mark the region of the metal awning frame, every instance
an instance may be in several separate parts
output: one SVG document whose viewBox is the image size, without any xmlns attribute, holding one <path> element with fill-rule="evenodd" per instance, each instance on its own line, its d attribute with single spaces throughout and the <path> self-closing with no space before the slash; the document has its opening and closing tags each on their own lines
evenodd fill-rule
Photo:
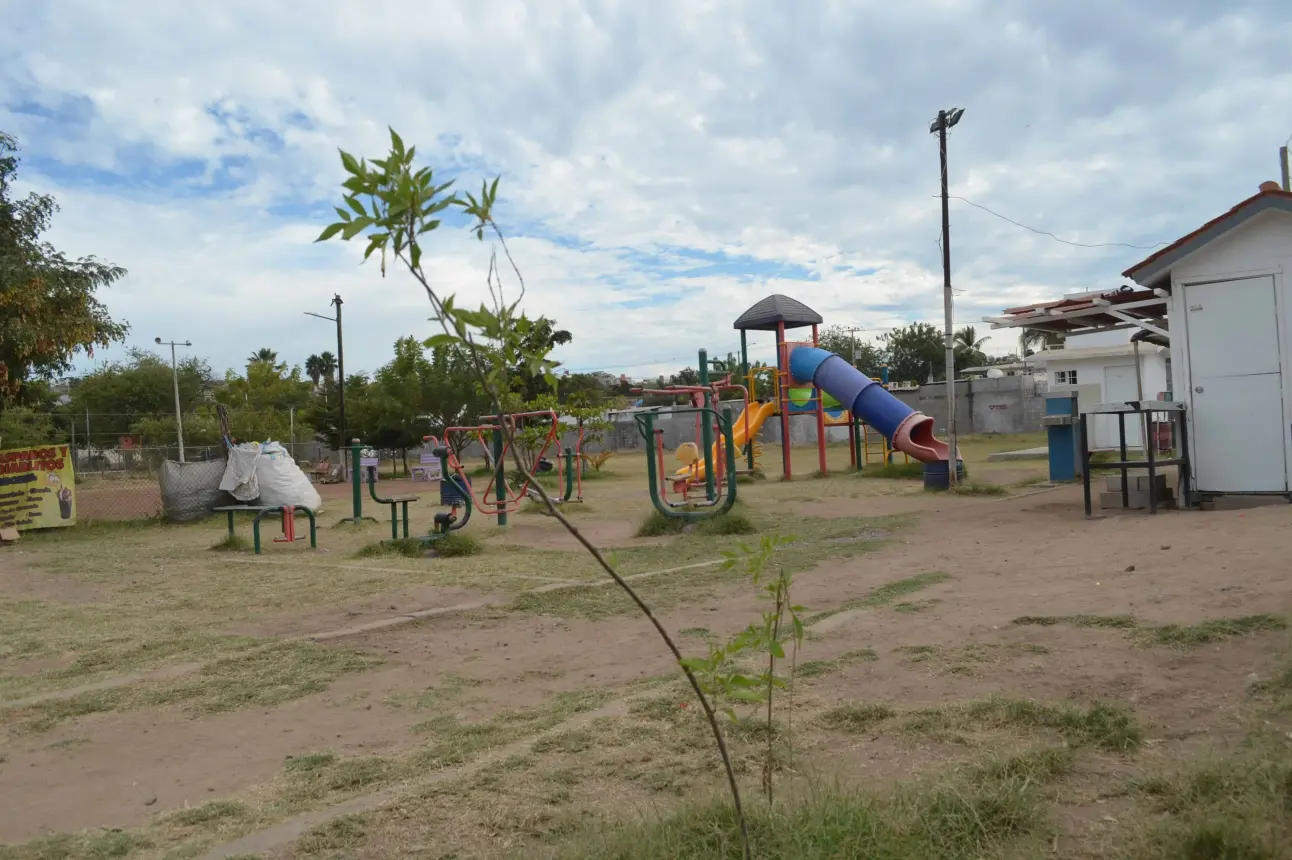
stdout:
<svg viewBox="0 0 1292 860">
<path fill-rule="evenodd" d="M 1031 329 L 1065 335 L 1073 335 L 1130 329 L 1142 329 L 1164 337 L 1170 337 L 1165 318 L 1170 295 L 1169 291 L 1159 288 L 1153 290 L 1153 297 L 1130 302 L 1114 302 L 1105 297 L 1107 292 L 1090 292 L 1064 296 L 1063 301 L 1078 301 L 1091 303 L 1068 308 L 1060 307 L 1041 307 L 1028 312 L 984 317 L 994 330 L 1014 328 Z M 1086 319 L 1091 317 L 1104 318 L 1104 322 Z M 1148 310 L 1161 308 L 1161 313 L 1153 313 Z M 1107 322 L 1108 317 L 1117 322 Z M 1129 311 L 1140 311 L 1134 314 Z"/>
</svg>

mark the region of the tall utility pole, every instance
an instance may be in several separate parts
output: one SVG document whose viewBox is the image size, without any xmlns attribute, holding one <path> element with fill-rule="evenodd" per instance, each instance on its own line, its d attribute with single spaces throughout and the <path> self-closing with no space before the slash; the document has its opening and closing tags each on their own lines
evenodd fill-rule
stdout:
<svg viewBox="0 0 1292 860">
<path fill-rule="evenodd" d="M 944 324 L 947 408 L 948 412 L 947 425 L 949 452 L 948 461 L 949 485 L 954 486 L 957 482 L 957 442 L 955 420 L 955 363 L 953 333 L 953 295 L 951 281 L 949 230 L 949 206 L 947 148 L 947 131 L 958 123 L 963 114 L 963 109 L 954 108 L 940 111 L 930 127 L 930 133 L 937 133 L 939 140 L 941 183 L 942 248 L 944 283 Z"/>
<path fill-rule="evenodd" d="M 159 345 L 169 345 L 172 353 L 172 369 L 174 396 L 175 411 L 177 426 L 178 454 L 179 463 L 185 462 L 185 452 L 182 431 L 182 419 L 180 395 L 178 381 L 176 350 L 176 346 L 191 347 L 192 343 L 188 341 L 182 342 L 163 342 L 160 337 L 155 337 L 155 343 Z"/>
<path fill-rule="evenodd" d="M 329 303 L 337 308 L 335 317 L 309 312 L 304 312 L 310 316 L 335 322 L 337 337 L 337 364 L 339 409 L 338 432 L 338 454 L 344 470 L 348 468 L 348 458 L 343 455 L 346 444 L 345 381 L 342 318 L 342 306 L 343 302 L 339 294 L 334 294 L 334 299 Z"/>
<path fill-rule="evenodd" d="M 857 345 L 856 336 L 856 332 L 865 330 L 860 327 L 846 327 L 844 330 L 848 332 L 850 337 L 850 362 L 855 368 L 856 364 L 856 349 Z"/>
<path fill-rule="evenodd" d="M 1280 148 L 1280 158 L 1282 185 L 1284 191 L 1292 191 L 1292 177 L 1290 177 L 1289 160 L 1289 147 L 1285 145 Z"/>
</svg>

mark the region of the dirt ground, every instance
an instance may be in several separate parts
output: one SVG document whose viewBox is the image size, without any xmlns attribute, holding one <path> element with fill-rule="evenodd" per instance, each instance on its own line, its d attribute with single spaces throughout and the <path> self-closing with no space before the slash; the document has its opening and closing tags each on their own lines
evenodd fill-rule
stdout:
<svg viewBox="0 0 1292 860">
<path fill-rule="evenodd" d="M 261 556 L 207 553 L 222 525 L 108 529 L 32 539 L 0 552 L 0 623 L 0 730 L 7 734 L 0 759 L 0 857 L 195 856 L 503 857 L 550 847 L 588 819 L 655 813 L 685 797 L 722 788 L 707 746 L 687 747 L 694 706 L 657 634 L 550 518 L 519 512 L 507 532 L 479 523 L 485 554 L 465 560 L 354 556 L 387 527 L 325 528 L 318 551 L 274 545 Z M 1079 746 L 1078 774 L 1053 807 L 1055 857 L 1117 856 L 1121 819 L 1139 809 L 1126 796 L 1127 781 L 1239 744 L 1257 719 L 1252 689 L 1276 672 L 1289 651 L 1285 620 L 1292 611 L 1292 510 L 1286 504 L 1235 511 L 1132 513 L 1082 518 L 1080 487 L 1039 485 L 1040 468 L 970 464 L 976 481 L 1009 489 L 1002 495 L 927 494 L 915 482 L 853 477 L 741 485 L 742 506 L 761 531 L 797 535 L 776 557 L 796 569 L 794 600 L 808 608 L 795 709 L 795 764 L 780 778 L 804 784 L 825 780 L 874 788 L 1018 748 L 1042 730 L 990 723 L 916 729 L 916 717 L 998 697 L 1075 710 L 1106 702 L 1125 709 L 1144 736 L 1135 751 Z M 763 603 L 741 574 L 716 564 L 741 537 L 632 537 L 649 504 L 635 468 L 624 462 L 617 478 L 587 484 L 587 508 L 571 517 L 635 582 L 688 654 L 755 621 Z M 880 715 L 860 728 L 836 715 L 865 707 Z M 752 762 L 758 746 L 737 741 L 736 755 Z M 741 779 L 756 794 L 759 774 L 751 763 Z"/>
</svg>

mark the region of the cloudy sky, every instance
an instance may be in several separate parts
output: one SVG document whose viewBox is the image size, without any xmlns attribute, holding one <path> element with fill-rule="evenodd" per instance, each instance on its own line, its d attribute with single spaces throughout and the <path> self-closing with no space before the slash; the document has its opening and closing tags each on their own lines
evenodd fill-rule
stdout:
<svg viewBox="0 0 1292 860">
<path fill-rule="evenodd" d="M 1292 8 L 1286 0 L 946 0 L 783 2 L 773 0 L 404 0 L 183 3 L 140 0 L 0 0 L 0 128 L 21 138 L 23 190 L 52 192 L 62 206 L 52 238 L 66 252 L 104 257 L 131 272 L 105 296 L 113 314 L 131 324 L 130 345 L 186 338 L 220 370 L 267 345 L 292 362 L 333 346 L 329 326 L 302 311 L 326 312 L 334 292 L 345 298 L 348 369 L 373 369 L 385 361 L 396 336 L 430 333 L 425 301 L 409 278 L 358 265 L 361 248 L 312 242 L 339 199 L 339 146 L 361 155 L 383 155 L 390 124 L 441 174 L 469 187 L 500 173 L 503 223 L 529 285 L 529 312 L 550 315 L 576 336 L 558 355 L 570 368 L 643 374 L 691 363 L 699 346 L 721 354 L 739 344 L 730 322 L 766 293 L 785 292 L 868 337 L 905 322 L 941 320 L 937 148 L 927 129 L 938 108 L 967 109 L 951 140 L 952 229 L 957 323 L 975 323 L 1006 306 L 1121 283 L 1118 272 L 1277 178 L 1277 149 L 1292 133 Z M 459 229 L 435 234 L 426 253 L 436 284 L 467 297 L 481 291 L 487 250 Z M 1002 220 L 967 201 L 1066 240 L 1068 245 Z M 1000 335 L 989 346 L 1006 353 L 1014 344 Z"/>
</svg>

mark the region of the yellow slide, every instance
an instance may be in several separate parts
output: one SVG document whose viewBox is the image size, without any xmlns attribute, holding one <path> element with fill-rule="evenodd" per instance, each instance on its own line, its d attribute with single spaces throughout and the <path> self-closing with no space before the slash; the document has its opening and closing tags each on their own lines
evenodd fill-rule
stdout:
<svg viewBox="0 0 1292 860">
<path fill-rule="evenodd" d="M 751 404 L 754 411 L 748 416 L 748 432 L 751 437 L 756 437 L 765 420 L 776 412 L 776 403 L 770 402 Z M 732 431 L 732 438 L 738 465 L 740 461 L 740 451 L 746 443 L 745 414 L 751 407 L 747 406 L 738 417 L 733 420 Z M 682 468 L 673 475 L 674 479 L 689 478 L 704 479 L 705 471 L 703 457 L 693 465 Z M 715 460 L 719 457 L 719 445 L 715 443 L 712 450 L 712 455 Z"/>
</svg>

